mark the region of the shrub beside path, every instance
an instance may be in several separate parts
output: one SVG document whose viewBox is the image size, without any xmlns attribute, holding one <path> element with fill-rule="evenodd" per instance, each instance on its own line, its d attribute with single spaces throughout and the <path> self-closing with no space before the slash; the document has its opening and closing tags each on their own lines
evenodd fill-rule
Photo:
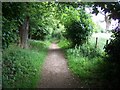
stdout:
<svg viewBox="0 0 120 90">
<path fill-rule="evenodd" d="M 48 55 L 46 58 L 45 62 L 43 66 L 41 79 L 38 85 L 38 88 L 79 88 L 83 87 L 80 82 L 79 78 L 73 75 L 69 69 L 67 65 L 67 62 L 62 51 L 57 45 L 58 44 L 52 43 L 54 44 L 51 44 L 49 48 Z"/>
</svg>

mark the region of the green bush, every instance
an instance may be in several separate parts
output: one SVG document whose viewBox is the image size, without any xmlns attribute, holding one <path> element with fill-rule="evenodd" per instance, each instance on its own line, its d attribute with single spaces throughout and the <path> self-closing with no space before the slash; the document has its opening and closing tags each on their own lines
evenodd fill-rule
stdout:
<svg viewBox="0 0 120 90">
<path fill-rule="evenodd" d="M 105 51 L 107 56 L 106 59 L 109 63 L 108 68 L 108 70 L 106 70 L 107 74 L 106 72 L 105 76 L 109 83 L 110 88 L 112 84 L 113 87 L 120 87 L 119 85 L 120 81 L 119 82 L 120 78 L 119 75 L 120 77 L 120 64 L 119 66 L 120 62 L 120 29 L 118 26 L 113 32 L 113 38 L 115 39 L 111 39 L 110 43 L 109 44 L 105 46 Z"/>
<path fill-rule="evenodd" d="M 2 56 L 3 62 L 3 73 L 2 71 L 3 77 L 3 82 L 2 84 L 3 88 L 35 88 L 39 79 L 40 79 L 40 74 L 42 65 L 44 61 L 45 55 L 46 57 L 46 52 L 47 52 L 46 48 L 42 47 L 44 46 L 40 44 L 40 41 L 39 44 L 34 42 L 31 43 L 34 43 L 35 47 L 34 48 L 31 44 L 32 50 L 28 49 L 22 49 L 17 46 L 13 45 L 10 45 L 9 48 L 8 48 L 4 51 L 3 52 L 3 58 Z M 39 51 L 36 50 L 38 47 Z"/>
<path fill-rule="evenodd" d="M 62 48 L 67 48 L 71 46 L 71 44 L 68 40 L 64 38 L 65 39 L 61 39 L 58 43 L 58 45 Z"/>
<path fill-rule="evenodd" d="M 73 22 L 69 24 L 71 25 L 68 25 L 66 30 L 67 32 L 67 38 L 71 41 L 73 46 L 77 45 L 81 45 L 86 42 L 87 39 L 88 41 L 88 38 L 91 34 L 93 30 L 93 25 L 94 27 L 91 17 L 87 14 L 81 9 L 79 13 L 80 13 L 80 20 L 79 21 L 77 20 L 70 21 Z"/>
<path fill-rule="evenodd" d="M 120 59 L 119 61 L 120 55 L 120 28 L 119 30 L 115 30 L 113 33 L 113 38 L 115 39 L 111 39 L 110 43 L 109 44 L 105 46 L 105 52 L 107 52 L 107 55 L 110 57 L 107 59 L 113 62 L 120 63 Z"/>
<path fill-rule="evenodd" d="M 18 41 L 18 34 L 17 36 L 18 32 L 17 27 L 18 29 L 16 22 L 14 21 L 10 21 L 3 17 L 2 20 L 3 21 L 2 28 L 2 48 L 4 49 L 8 47 L 10 43 L 13 43 Z"/>
</svg>

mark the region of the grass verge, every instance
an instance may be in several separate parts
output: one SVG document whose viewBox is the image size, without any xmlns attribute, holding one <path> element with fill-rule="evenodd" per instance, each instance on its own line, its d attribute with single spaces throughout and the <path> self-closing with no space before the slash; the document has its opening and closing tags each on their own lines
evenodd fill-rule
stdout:
<svg viewBox="0 0 120 90">
<path fill-rule="evenodd" d="M 45 57 L 47 54 L 47 49 L 48 45 L 45 45 L 45 43 L 38 41 L 30 40 L 29 42 L 30 48 L 26 49 L 22 49 L 19 47 L 15 45 L 10 45 L 7 49 L 3 51 L 3 56 L 2 58 L 3 62 L 2 67 L 3 65 L 2 75 L 3 73 L 3 82 L 2 84 L 3 88 L 35 88 L 39 79 L 40 79 L 40 74 L 42 65 L 44 61 Z"/>
<path fill-rule="evenodd" d="M 64 50 L 66 55 L 65 55 L 67 59 L 68 65 L 70 69 L 74 74 L 80 78 L 85 87 L 91 87 L 96 88 L 101 87 L 114 88 L 119 87 L 119 75 L 120 77 L 119 69 L 119 65 L 116 63 L 110 62 L 107 58 L 107 57 L 103 49 L 106 40 L 104 39 L 102 39 L 99 43 L 97 48 L 95 48 L 95 40 L 92 42 L 91 40 L 89 44 L 84 44 L 81 46 L 77 46 L 73 48 L 69 48 L 65 50 Z M 65 46 L 66 48 L 66 44 L 64 45 L 65 42 L 63 42 L 61 46 L 61 44 L 58 45 L 63 48 Z"/>
<path fill-rule="evenodd" d="M 102 69 L 105 65 L 105 61 L 104 63 L 103 58 L 104 53 L 102 56 L 102 52 L 101 54 L 96 48 L 95 50 L 92 46 L 84 44 L 83 46 L 75 47 L 76 48 L 71 48 L 67 50 L 66 49 L 66 54 L 68 61 L 68 65 L 70 69 L 73 73 L 79 77 L 80 77 L 81 81 L 85 84 L 86 87 L 100 87 L 101 85 L 101 83 L 95 83 L 101 80 L 102 74 L 100 73 L 103 73 Z"/>
</svg>

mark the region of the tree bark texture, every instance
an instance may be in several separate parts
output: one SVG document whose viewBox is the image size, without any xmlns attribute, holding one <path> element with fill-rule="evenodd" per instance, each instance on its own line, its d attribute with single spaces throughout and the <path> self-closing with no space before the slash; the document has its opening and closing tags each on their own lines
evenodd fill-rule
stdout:
<svg viewBox="0 0 120 90">
<path fill-rule="evenodd" d="M 20 47 L 23 48 L 27 48 L 29 46 L 27 44 L 28 38 L 29 24 L 29 17 L 27 16 L 25 20 L 21 26 L 19 28 L 20 42 Z"/>
</svg>

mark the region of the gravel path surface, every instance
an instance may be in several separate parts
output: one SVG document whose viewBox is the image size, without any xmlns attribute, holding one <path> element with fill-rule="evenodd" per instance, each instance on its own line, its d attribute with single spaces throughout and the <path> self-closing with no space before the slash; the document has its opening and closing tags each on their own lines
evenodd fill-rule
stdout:
<svg viewBox="0 0 120 90">
<path fill-rule="evenodd" d="M 78 88 L 82 87 L 80 83 L 80 80 L 71 73 L 67 65 L 67 61 L 66 63 L 67 60 L 65 60 L 64 55 L 62 51 L 57 45 L 58 44 L 53 43 L 49 48 L 48 55 L 46 58 L 45 62 L 43 66 L 42 73 L 42 78 L 39 83 L 38 88 Z"/>
</svg>

